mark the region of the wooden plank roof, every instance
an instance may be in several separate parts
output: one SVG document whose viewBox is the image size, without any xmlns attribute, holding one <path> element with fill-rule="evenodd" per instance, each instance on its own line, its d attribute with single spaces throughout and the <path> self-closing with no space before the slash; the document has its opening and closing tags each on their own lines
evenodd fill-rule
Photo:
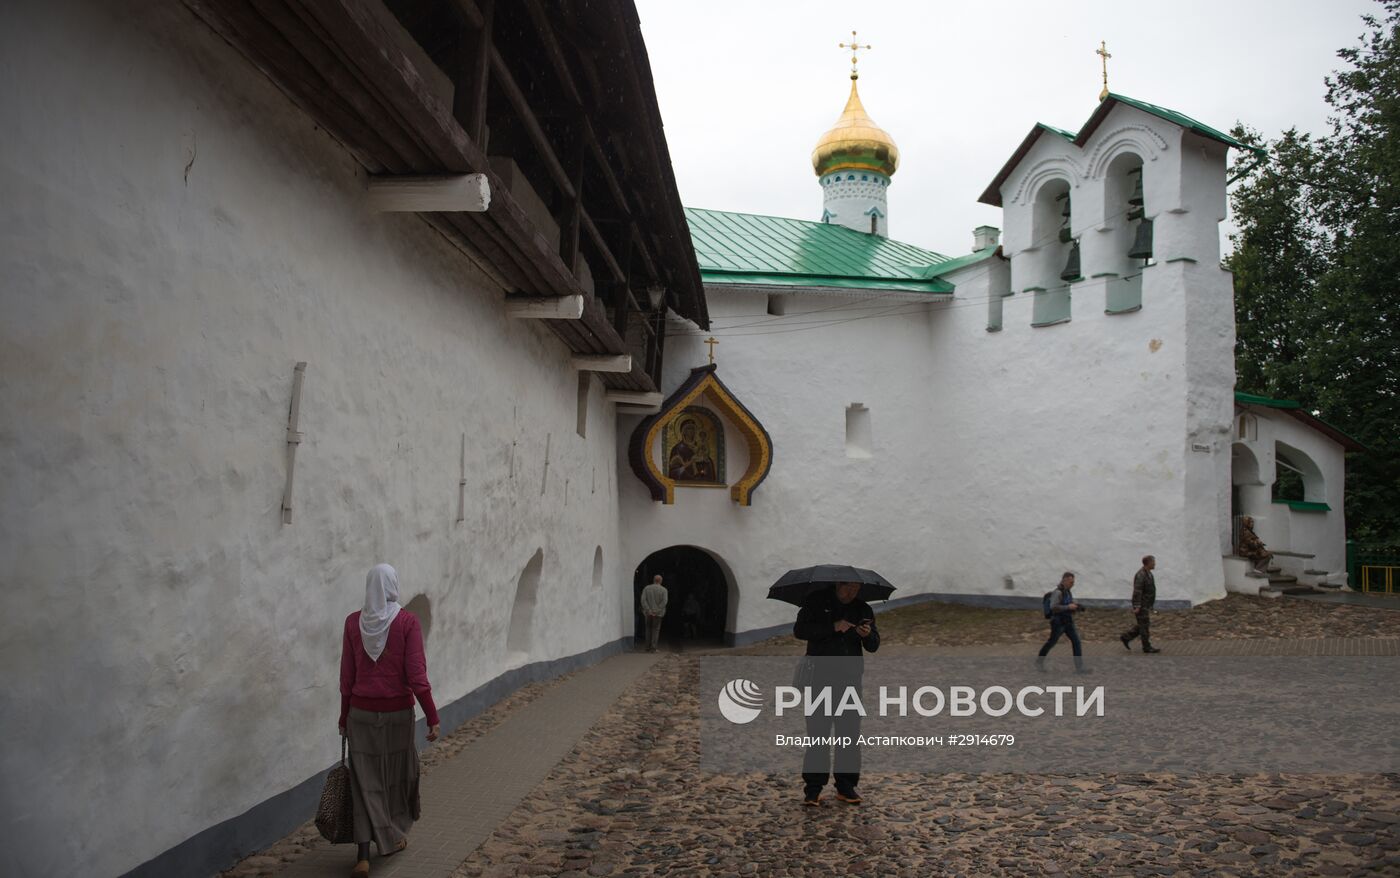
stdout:
<svg viewBox="0 0 1400 878">
<path fill-rule="evenodd" d="M 547 7 L 541 0 L 189 0 L 185 3 L 246 56 L 347 149 L 371 175 L 487 174 L 492 190 L 488 211 L 422 214 L 427 222 L 457 242 L 514 296 L 586 296 L 583 319 L 545 321 L 576 354 L 633 354 L 639 337 L 647 348 L 630 373 L 599 374 L 607 387 L 655 391 L 663 342 L 656 329 L 667 306 L 701 326 L 709 326 L 703 288 L 676 187 L 636 11 L 631 0 L 562 0 Z M 560 234 L 556 246 L 492 167 L 488 151 L 512 158 L 553 214 Z M 596 295 L 583 290 L 576 266 L 581 255 L 595 274 Z"/>
</svg>

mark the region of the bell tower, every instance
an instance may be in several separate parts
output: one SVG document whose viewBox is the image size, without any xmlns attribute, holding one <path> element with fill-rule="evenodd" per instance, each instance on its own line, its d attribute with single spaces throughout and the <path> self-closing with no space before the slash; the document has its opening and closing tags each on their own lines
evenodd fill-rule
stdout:
<svg viewBox="0 0 1400 878">
<path fill-rule="evenodd" d="M 858 91 L 857 51 L 872 47 L 856 43 L 854 30 L 851 43 L 840 43 L 839 47 L 852 49 L 851 88 L 845 108 L 834 126 L 820 138 L 811 156 L 813 167 L 823 189 L 823 222 L 838 224 L 863 232 L 888 237 L 887 189 L 898 166 L 899 152 L 892 138 L 872 120 L 863 107 Z"/>
</svg>

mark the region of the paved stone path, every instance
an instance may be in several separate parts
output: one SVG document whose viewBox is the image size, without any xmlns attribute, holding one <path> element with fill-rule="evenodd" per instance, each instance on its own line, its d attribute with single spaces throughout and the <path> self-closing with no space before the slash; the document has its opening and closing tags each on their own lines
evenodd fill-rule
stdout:
<svg viewBox="0 0 1400 878">
<path fill-rule="evenodd" d="M 454 878 L 693 878 L 824 878 L 836 874 L 868 878 L 996 878 L 1000 876 L 1189 876 L 1193 878 L 1400 875 L 1400 774 L 1335 775 L 1254 773 L 1177 775 L 1166 773 L 867 773 L 866 804 L 856 808 L 830 800 L 816 810 L 798 805 L 800 781 L 794 772 L 714 775 L 699 768 L 698 656 L 667 655 L 622 696 L 569 755 L 454 873 Z M 1344 642 L 1285 645 L 1293 651 L 1367 648 Z"/>
<path fill-rule="evenodd" d="M 1153 637 L 1154 645 L 1162 650 L 1161 656 L 1400 656 L 1400 638 L 1343 637 L 1269 640 L 1203 640 L 1171 641 Z M 1001 656 L 1026 656 L 1030 660 L 1039 651 L 1038 643 L 1023 644 L 993 644 L 954 646 L 909 646 L 901 644 L 882 645 L 881 655 Z M 1082 642 L 1085 657 L 1104 656 L 1129 658 L 1119 641 Z M 1051 658 L 1068 659 L 1072 652 L 1067 641 L 1062 637 L 1050 654 Z M 1142 655 L 1136 642 L 1131 654 L 1146 661 L 1154 660 L 1154 656 Z"/>
<path fill-rule="evenodd" d="M 407 852 L 371 861 L 374 878 L 460 876 L 571 875 L 650 872 L 631 859 L 634 851 L 655 855 L 646 836 L 676 822 L 714 816 L 713 798 L 700 816 L 684 796 L 661 810 L 662 824 L 648 827 L 649 798 L 623 806 L 634 782 L 673 784 L 686 775 L 715 794 L 733 780 L 694 778 L 693 692 L 693 659 L 700 654 L 726 654 L 730 650 L 702 648 L 674 656 L 625 653 L 552 683 L 450 756 L 450 748 L 423 780 L 423 819 L 415 825 Z M 1400 637 L 1294 638 L 1274 640 L 1159 640 L 1164 656 L 1400 656 Z M 329 846 L 316 840 L 288 862 L 266 854 L 252 857 L 225 875 L 312 878 L 347 875 L 354 854 L 348 846 Z M 887 643 L 881 654 L 971 656 L 1033 656 L 1035 644 L 1013 643 L 943 646 Z M 1085 642 L 1086 655 L 1150 661 L 1156 657 L 1125 653 L 1117 642 Z M 769 782 L 769 818 L 792 810 L 790 784 Z M 1383 805 L 1366 801 L 1365 808 L 1392 815 L 1396 805 L 1393 788 L 1376 792 Z M 1006 779 L 1008 796 L 1025 797 L 1031 793 L 1015 778 Z M 1393 846 L 1382 846 L 1387 868 L 1399 867 Z M 1069 662 L 1068 643 L 1061 643 L 1051 655 Z M 601 830 L 612 836 L 600 850 L 592 839 Z M 675 755 L 659 743 L 661 738 L 674 738 Z M 657 667 L 666 668 L 665 680 L 653 679 Z M 979 853 L 968 864 L 986 864 Z M 704 873 L 713 863 L 694 863 Z M 740 871 L 742 861 L 722 871 Z"/>
<path fill-rule="evenodd" d="M 1388 594 L 1361 593 L 1345 588 L 1337 591 L 1316 592 L 1308 594 L 1286 595 L 1288 598 L 1336 604 L 1359 606 L 1378 609 L 1386 609 L 1400 611 L 1400 595 Z"/>
<path fill-rule="evenodd" d="M 573 748 L 602 715 L 639 678 L 650 669 L 658 656 L 625 652 L 569 677 L 527 704 L 424 777 L 421 789 L 423 818 L 415 824 L 407 851 L 386 858 L 372 857 L 371 866 L 374 878 L 448 876 L 480 845 Z M 343 878 L 353 864 L 352 847 L 321 845 L 279 871 L 267 873 L 291 878 Z"/>
</svg>

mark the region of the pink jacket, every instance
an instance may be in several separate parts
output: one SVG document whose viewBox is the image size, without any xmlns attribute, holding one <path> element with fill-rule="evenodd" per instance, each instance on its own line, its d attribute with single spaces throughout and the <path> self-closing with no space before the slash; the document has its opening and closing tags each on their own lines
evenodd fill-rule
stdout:
<svg viewBox="0 0 1400 878">
<path fill-rule="evenodd" d="M 438 725 L 439 719 L 428 680 L 420 623 L 411 611 L 400 610 L 390 627 L 386 645 L 377 662 L 370 659 L 362 644 L 358 610 L 345 619 L 340 679 L 341 701 L 340 724 L 343 729 L 350 707 L 376 712 L 390 712 L 412 708 L 415 696 L 422 707 L 429 726 Z"/>
</svg>

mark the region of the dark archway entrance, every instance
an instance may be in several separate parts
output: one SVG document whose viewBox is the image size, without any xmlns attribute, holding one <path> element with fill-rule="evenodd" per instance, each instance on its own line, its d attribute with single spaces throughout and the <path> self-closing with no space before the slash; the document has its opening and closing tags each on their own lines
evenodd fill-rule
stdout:
<svg viewBox="0 0 1400 878">
<path fill-rule="evenodd" d="M 728 610 L 729 582 L 720 564 L 705 550 L 692 546 L 673 546 L 650 554 L 636 569 L 634 580 L 634 606 L 636 617 L 635 637 L 639 643 L 645 638 L 645 622 L 640 609 L 640 591 L 659 573 L 668 592 L 668 604 L 662 627 L 661 640 L 663 646 L 686 645 L 719 645 L 724 643 Z"/>
</svg>

